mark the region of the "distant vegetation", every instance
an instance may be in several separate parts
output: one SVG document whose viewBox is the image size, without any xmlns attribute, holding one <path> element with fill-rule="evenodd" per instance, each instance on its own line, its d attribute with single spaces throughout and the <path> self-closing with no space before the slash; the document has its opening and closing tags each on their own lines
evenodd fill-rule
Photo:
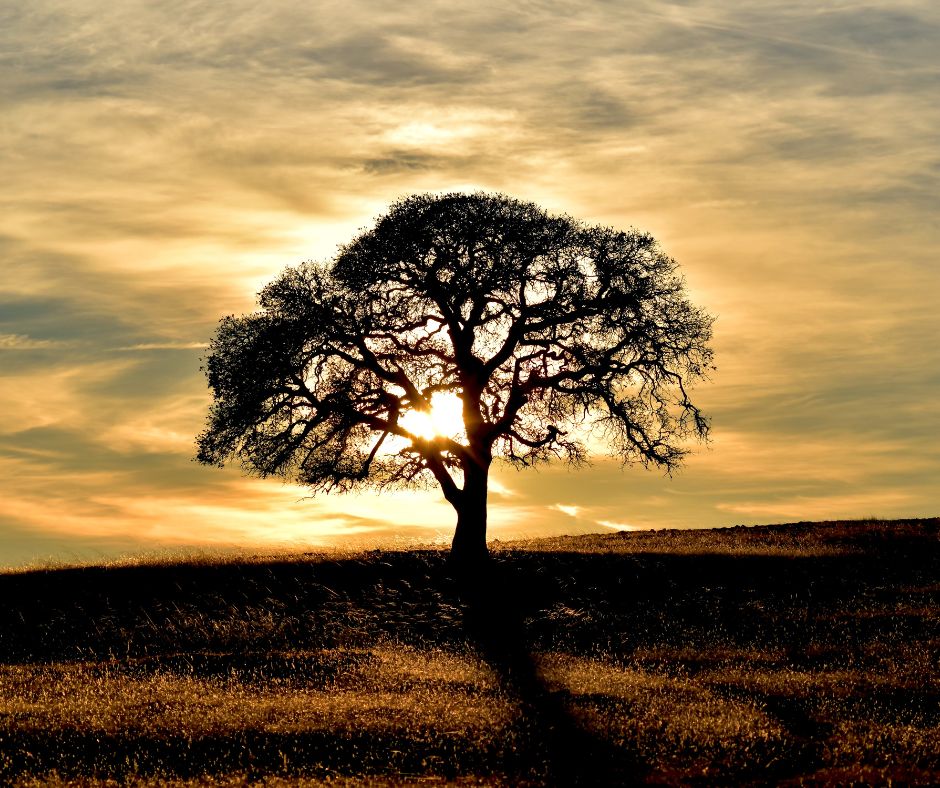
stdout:
<svg viewBox="0 0 940 788">
<path fill-rule="evenodd" d="M 485 596 L 458 594 L 441 550 L 298 556 L 289 560 L 207 561 L 41 570 L 0 575 L 0 783 L 229 784 L 259 779 L 268 784 L 397 784 L 417 780 L 463 785 L 780 784 L 940 784 L 940 519 L 827 523 L 693 531 L 640 532 L 496 544 Z"/>
</svg>

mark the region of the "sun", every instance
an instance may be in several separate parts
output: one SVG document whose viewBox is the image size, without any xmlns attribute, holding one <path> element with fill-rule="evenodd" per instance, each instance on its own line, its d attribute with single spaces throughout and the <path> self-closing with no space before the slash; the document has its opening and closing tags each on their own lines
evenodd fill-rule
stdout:
<svg viewBox="0 0 940 788">
<path fill-rule="evenodd" d="M 431 408 L 429 412 L 417 411 L 410 411 L 401 418 L 400 422 L 403 427 L 416 436 L 426 440 L 439 436 L 453 437 L 457 438 L 463 435 L 464 431 L 462 409 L 463 405 L 459 396 L 451 392 L 439 392 L 432 395 L 431 402 Z"/>
</svg>

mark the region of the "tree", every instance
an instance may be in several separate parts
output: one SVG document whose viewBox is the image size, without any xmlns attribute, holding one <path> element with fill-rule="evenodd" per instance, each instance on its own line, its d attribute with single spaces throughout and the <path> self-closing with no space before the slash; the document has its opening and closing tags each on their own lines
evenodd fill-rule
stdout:
<svg viewBox="0 0 940 788">
<path fill-rule="evenodd" d="M 198 438 L 197 461 L 219 465 L 236 458 L 250 474 L 288 478 L 321 492 L 437 483 L 458 514 L 451 555 L 461 565 L 485 558 L 488 474 L 495 457 L 519 468 L 558 458 L 578 465 L 586 459 L 585 437 L 598 434 L 624 463 L 636 461 L 671 471 L 687 452 L 688 437 L 706 438 L 708 421 L 688 397 L 688 386 L 711 368 L 711 318 L 688 301 L 674 261 L 662 253 L 651 235 L 584 224 L 497 194 L 416 195 L 399 201 L 371 228 L 340 249 L 332 264 L 305 263 L 289 269 L 261 291 L 257 313 L 222 318 L 204 365 L 213 398 L 206 429 Z M 458 395 L 464 423 L 452 434 L 421 434 L 408 415 L 429 412 L 436 397 Z"/>
</svg>

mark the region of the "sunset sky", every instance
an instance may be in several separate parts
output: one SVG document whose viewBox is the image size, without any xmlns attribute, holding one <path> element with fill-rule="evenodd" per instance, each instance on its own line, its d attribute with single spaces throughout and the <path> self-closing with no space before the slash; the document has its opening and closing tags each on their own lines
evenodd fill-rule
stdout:
<svg viewBox="0 0 940 788">
<path fill-rule="evenodd" d="M 0 0 L 0 567 L 46 560 L 92 560 L 177 546 L 292 547 L 355 539 L 368 544 L 450 537 L 455 515 L 436 492 L 308 499 L 304 489 L 198 465 L 190 460 L 210 402 L 199 360 L 220 316 L 252 310 L 258 289 L 288 265 L 327 258 L 396 199 L 414 192 L 495 190 L 592 223 L 649 230 L 679 263 L 693 301 L 717 317 L 714 343 L 718 370 L 693 396 L 713 420 L 713 438 L 672 478 L 602 458 L 584 470 L 498 471 L 490 501 L 493 538 L 622 528 L 691 527 L 865 517 L 937 516 L 940 505 L 940 5 L 930 1 L 711 0 L 679 2 L 329 2 Z"/>
</svg>

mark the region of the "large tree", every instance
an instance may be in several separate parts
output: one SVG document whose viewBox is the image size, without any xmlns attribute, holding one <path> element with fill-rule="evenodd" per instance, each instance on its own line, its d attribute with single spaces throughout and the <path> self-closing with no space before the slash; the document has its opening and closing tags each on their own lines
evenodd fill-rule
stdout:
<svg viewBox="0 0 940 788">
<path fill-rule="evenodd" d="M 214 398 L 206 430 L 198 437 L 198 461 L 219 465 L 236 458 L 249 473 L 291 479 L 320 492 L 437 483 L 458 514 L 451 555 L 461 563 L 485 557 L 488 477 L 494 458 L 522 467 L 554 459 L 577 463 L 587 458 L 586 436 L 602 437 L 614 456 L 672 470 L 686 453 L 689 437 L 706 437 L 708 422 L 688 396 L 689 385 L 710 370 L 710 317 L 688 301 L 675 264 L 648 234 L 587 225 L 502 195 L 480 194 L 415 195 L 394 204 L 376 224 L 342 248 L 331 264 L 306 263 L 290 268 L 260 292 L 258 312 L 222 318 L 204 365 Z M 417 429 L 413 413 L 428 413 L 437 399 L 459 396 L 462 425 L 433 432 Z"/>
</svg>

